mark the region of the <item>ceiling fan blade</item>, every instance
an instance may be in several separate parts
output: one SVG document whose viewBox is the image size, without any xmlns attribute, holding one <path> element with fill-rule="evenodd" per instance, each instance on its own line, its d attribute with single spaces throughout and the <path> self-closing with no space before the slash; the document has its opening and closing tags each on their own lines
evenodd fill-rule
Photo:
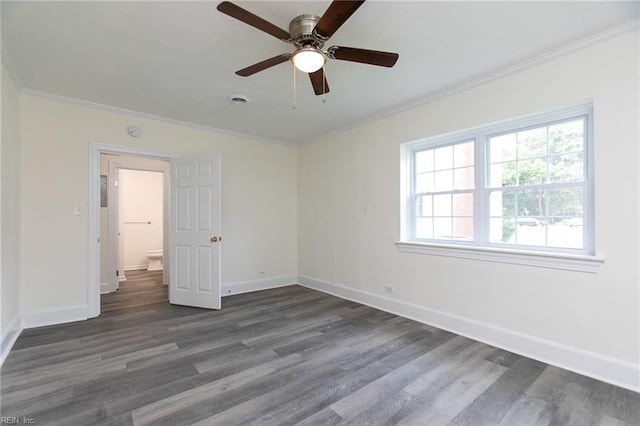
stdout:
<svg viewBox="0 0 640 426">
<path fill-rule="evenodd" d="M 354 1 L 341 1 L 334 0 L 322 16 L 316 25 L 315 29 L 315 33 L 324 39 L 330 38 L 344 23 L 364 2 L 364 0 Z"/>
<path fill-rule="evenodd" d="M 310 79 L 315 93 L 317 95 L 321 95 L 330 92 L 327 82 L 324 70 L 323 68 L 319 69 L 319 70 L 309 74 Z"/>
<path fill-rule="evenodd" d="M 393 67 L 400 56 L 396 53 L 394 53 L 348 47 L 332 46 L 327 51 L 329 57 L 334 59 L 361 63 L 387 67 Z"/>
<path fill-rule="evenodd" d="M 254 14 L 228 1 L 222 1 L 217 7 L 218 10 L 223 13 L 269 34 L 283 41 L 289 42 L 292 37 L 290 33 Z"/>
<path fill-rule="evenodd" d="M 236 71 L 236 74 L 240 76 L 247 77 L 256 73 L 264 70 L 271 67 L 287 61 L 291 58 L 291 54 L 287 53 L 273 57 L 252 65 L 243 69 Z"/>
</svg>

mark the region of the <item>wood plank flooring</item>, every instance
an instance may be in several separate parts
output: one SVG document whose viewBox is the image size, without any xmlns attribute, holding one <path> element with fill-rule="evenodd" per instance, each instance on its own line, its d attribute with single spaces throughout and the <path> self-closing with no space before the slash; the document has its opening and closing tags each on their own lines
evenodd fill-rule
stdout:
<svg viewBox="0 0 640 426">
<path fill-rule="evenodd" d="M 443 425 L 640 425 L 640 394 L 635 393 L 387 313 L 298 286 L 293 286 L 223 298 L 223 310 L 213 311 L 169 305 L 160 272 L 127 272 L 128 279 L 116 294 L 102 296 L 102 316 L 88 321 L 24 330 L 1 369 L 1 416 L 18 417 L 23 423 L 66 425 Z"/>
</svg>

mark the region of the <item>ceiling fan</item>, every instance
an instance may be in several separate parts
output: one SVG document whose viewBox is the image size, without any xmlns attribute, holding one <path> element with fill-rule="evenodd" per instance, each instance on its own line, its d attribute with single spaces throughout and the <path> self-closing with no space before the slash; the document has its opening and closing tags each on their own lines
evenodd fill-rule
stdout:
<svg viewBox="0 0 640 426">
<path fill-rule="evenodd" d="M 355 62 L 386 67 L 393 67 L 399 57 L 397 53 L 338 46 L 332 46 L 325 50 L 322 50 L 325 43 L 365 1 L 343 1 L 334 0 L 321 17 L 315 15 L 305 14 L 292 18 L 287 31 L 228 1 L 221 2 L 216 8 L 221 12 L 295 46 L 296 50 L 292 53 L 281 54 L 236 71 L 237 75 L 247 77 L 276 65 L 291 60 L 296 68 L 308 74 L 316 95 L 320 95 L 330 92 L 326 79 L 323 67 L 327 59 L 331 59 Z"/>
</svg>

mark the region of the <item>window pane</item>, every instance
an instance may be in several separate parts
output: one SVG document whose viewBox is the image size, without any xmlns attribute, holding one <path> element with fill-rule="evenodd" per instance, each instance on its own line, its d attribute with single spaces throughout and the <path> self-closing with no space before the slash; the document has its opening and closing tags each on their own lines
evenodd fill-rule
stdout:
<svg viewBox="0 0 640 426">
<path fill-rule="evenodd" d="M 513 133 L 489 138 L 490 163 L 494 163 L 516 159 L 516 134 Z"/>
<path fill-rule="evenodd" d="M 472 217 L 474 212 L 473 207 L 473 193 L 463 193 L 459 194 L 453 194 L 453 216 L 465 216 Z"/>
<path fill-rule="evenodd" d="M 456 144 L 453 146 L 454 150 L 454 167 L 474 166 L 474 141 L 469 142 Z"/>
<path fill-rule="evenodd" d="M 433 150 L 426 150 L 420 151 L 415 153 L 415 168 L 416 173 L 421 173 L 429 171 L 433 171 Z"/>
<path fill-rule="evenodd" d="M 546 182 L 547 178 L 547 173 L 546 162 L 542 159 L 532 159 L 517 162 L 517 185 L 522 185 L 541 184 Z"/>
<path fill-rule="evenodd" d="M 573 187 L 549 189 L 548 192 L 548 206 L 550 216 L 559 217 L 569 217 L 582 216 L 583 210 L 582 187 Z"/>
<path fill-rule="evenodd" d="M 496 191 L 491 193 L 491 216 L 498 210 L 500 200 L 503 204 L 502 209 L 506 217 L 512 211 L 519 210 L 519 214 L 516 218 L 507 217 L 502 220 L 495 218 L 490 219 L 490 241 L 495 243 L 499 242 L 527 246 L 540 246 L 577 249 L 584 249 L 584 238 L 582 230 L 582 187 L 577 186 L 568 188 L 552 188 L 541 190 L 534 189 L 521 191 L 517 193 L 503 193 Z"/>
<path fill-rule="evenodd" d="M 584 171 L 583 156 L 582 152 L 577 153 L 554 156 L 550 158 L 550 182 L 578 182 L 584 180 Z"/>
<path fill-rule="evenodd" d="M 517 196 L 518 216 L 545 216 L 545 205 L 544 201 L 545 189 L 533 189 L 520 190 Z"/>
<path fill-rule="evenodd" d="M 543 226 L 530 219 L 523 219 L 522 221 L 518 220 L 516 225 L 515 232 L 516 238 L 515 243 L 519 245 L 536 246 L 546 246 L 546 231 L 545 226 Z"/>
<path fill-rule="evenodd" d="M 454 188 L 458 190 L 473 189 L 474 185 L 475 176 L 474 175 L 475 171 L 474 167 L 463 167 L 465 168 L 454 169 Z"/>
<path fill-rule="evenodd" d="M 444 194 L 442 195 L 437 195 L 433 196 L 433 206 L 434 216 L 451 216 L 452 212 L 452 207 L 451 194 Z"/>
<path fill-rule="evenodd" d="M 416 175 L 416 185 L 415 192 L 417 193 L 434 192 L 434 175 L 433 171 L 428 173 L 421 173 Z"/>
<path fill-rule="evenodd" d="M 490 172 L 490 187 L 496 188 L 499 187 L 514 186 L 517 184 L 516 179 L 516 161 L 501 163 L 491 165 Z"/>
<path fill-rule="evenodd" d="M 469 241 L 473 240 L 473 217 L 459 217 L 453 219 L 453 238 L 459 240 L 464 240 Z"/>
<path fill-rule="evenodd" d="M 434 237 L 438 239 L 452 239 L 452 218 L 433 218 L 434 230 Z"/>
<path fill-rule="evenodd" d="M 445 191 L 450 191 L 454 189 L 453 182 L 453 170 L 449 169 L 435 172 L 435 181 L 434 186 L 436 192 Z"/>
<path fill-rule="evenodd" d="M 495 191 L 490 194 L 490 216 L 495 217 L 503 216 L 508 217 L 515 217 L 517 213 L 517 200 L 516 193 L 510 192 Z"/>
<path fill-rule="evenodd" d="M 514 218 L 491 218 L 490 221 L 490 234 L 489 241 L 493 243 L 506 243 L 515 244 L 515 222 Z"/>
<path fill-rule="evenodd" d="M 571 227 L 561 224 L 556 224 L 549 227 L 548 245 L 552 247 L 567 248 L 580 249 L 584 248 L 583 237 L 583 231 L 582 227 Z"/>
<path fill-rule="evenodd" d="M 517 158 L 525 158 L 546 155 L 547 149 L 547 127 L 542 127 L 519 132 L 518 133 L 518 142 L 517 146 L 518 150 Z"/>
<path fill-rule="evenodd" d="M 433 239 L 433 220 L 430 218 L 417 218 L 416 223 L 416 228 L 415 232 L 416 234 L 416 238 L 421 239 Z"/>
<path fill-rule="evenodd" d="M 584 137 L 584 118 L 574 120 L 549 126 L 549 138 L 550 150 L 551 154 L 583 151 Z"/>
<path fill-rule="evenodd" d="M 434 152 L 435 170 L 451 169 L 453 166 L 453 147 L 450 145 L 435 149 Z"/>
</svg>

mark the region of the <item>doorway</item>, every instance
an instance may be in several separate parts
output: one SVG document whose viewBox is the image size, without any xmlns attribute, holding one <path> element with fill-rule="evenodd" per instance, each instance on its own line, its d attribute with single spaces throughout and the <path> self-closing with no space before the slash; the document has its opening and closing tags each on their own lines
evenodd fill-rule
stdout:
<svg viewBox="0 0 640 426">
<path fill-rule="evenodd" d="M 117 285 L 116 265 L 118 261 L 114 258 L 109 260 L 111 253 L 108 249 L 109 240 L 108 225 L 109 216 L 106 208 L 101 207 L 101 184 L 102 176 L 108 174 L 108 164 L 104 170 L 101 163 L 102 155 L 112 155 L 125 162 L 124 166 L 131 167 L 125 158 L 129 158 L 133 162 L 142 162 L 152 160 L 162 160 L 165 167 L 161 168 L 164 175 L 165 189 L 163 200 L 165 207 L 163 218 L 165 229 L 163 236 L 163 250 L 165 250 L 163 257 L 165 267 L 163 271 L 163 282 L 169 282 L 169 259 L 167 251 L 168 245 L 168 234 L 167 230 L 169 218 L 170 201 L 169 192 L 169 160 L 176 157 L 175 155 L 148 149 L 90 143 L 89 152 L 89 202 L 88 213 L 89 217 L 88 244 L 87 317 L 92 318 L 100 315 L 100 295 L 103 282 L 109 282 L 108 278 L 103 281 L 101 274 L 102 264 L 109 264 L 106 277 L 112 276 L 115 282 L 108 285 Z M 107 207 L 109 195 L 112 199 L 115 194 L 107 195 Z M 107 229 L 105 233 L 103 227 Z"/>
<path fill-rule="evenodd" d="M 100 294 L 112 293 L 119 289 L 119 284 L 126 279 L 125 271 L 146 268 L 148 262 L 147 251 L 162 249 L 162 257 L 164 265 L 162 273 L 162 281 L 165 285 L 169 283 L 168 234 L 169 196 L 168 161 L 148 158 L 107 154 L 100 154 L 101 173 L 108 185 L 107 203 L 101 203 L 100 272 Z"/>
</svg>

